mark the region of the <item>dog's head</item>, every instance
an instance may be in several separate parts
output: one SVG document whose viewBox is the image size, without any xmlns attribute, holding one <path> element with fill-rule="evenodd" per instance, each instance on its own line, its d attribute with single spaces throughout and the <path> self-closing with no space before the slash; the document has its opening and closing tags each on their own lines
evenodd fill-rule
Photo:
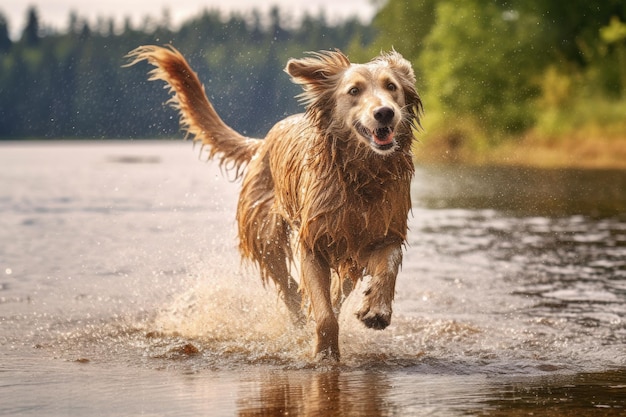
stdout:
<svg viewBox="0 0 626 417">
<path fill-rule="evenodd" d="M 366 64 L 352 64 L 345 55 L 338 51 L 322 51 L 305 58 L 289 60 L 285 70 L 295 82 L 303 85 L 304 91 L 300 97 L 306 105 L 308 113 L 320 129 L 338 136 L 348 135 L 357 138 L 378 154 L 389 154 L 401 147 L 409 146 L 413 135 L 412 129 L 419 124 L 419 117 L 422 110 L 422 103 L 415 87 L 415 76 L 410 63 L 395 51 L 378 56 Z"/>
</svg>

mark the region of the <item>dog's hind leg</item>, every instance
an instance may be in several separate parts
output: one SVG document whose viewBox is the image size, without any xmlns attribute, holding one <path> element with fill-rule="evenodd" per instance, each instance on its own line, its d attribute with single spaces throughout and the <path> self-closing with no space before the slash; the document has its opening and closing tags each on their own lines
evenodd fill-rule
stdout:
<svg viewBox="0 0 626 417">
<path fill-rule="evenodd" d="M 289 243 L 289 231 L 283 220 L 276 215 L 269 215 L 261 221 L 252 256 L 253 260 L 258 264 L 263 281 L 267 282 L 269 278 L 275 283 L 294 323 L 301 325 L 306 322 L 302 309 L 302 299 L 299 290 L 299 285 L 292 276 L 290 270 L 291 249 Z"/>
<path fill-rule="evenodd" d="M 259 266 L 262 278 L 265 283 L 270 279 L 276 284 L 294 323 L 304 324 L 306 320 L 302 311 L 302 300 L 298 284 L 291 275 L 289 262 L 292 258 L 289 231 L 289 227 L 281 216 L 271 210 L 274 202 L 273 183 L 267 174 L 262 171 L 254 175 L 249 175 L 245 177 L 238 205 L 237 216 L 240 242 L 239 246 L 242 256 L 253 261 Z"/>
<path fill-rule="evenodd" d="M 284 220 L 277 215 L 269 215 L 268 223 L 273 223 L 262 228 L 261 233 L 265 238 L 265 242 L 260 242 L 259 255 L 257 261 L 266 280 L 268 275 L 276 284 L 294 323 L 303 325 L 306 321 L 302 311 L 302 299 L 299 290 L 299 284 L 295 281 L 290 272 L 291 246 L 290 248 L 289 229 Z"/>
</svg>

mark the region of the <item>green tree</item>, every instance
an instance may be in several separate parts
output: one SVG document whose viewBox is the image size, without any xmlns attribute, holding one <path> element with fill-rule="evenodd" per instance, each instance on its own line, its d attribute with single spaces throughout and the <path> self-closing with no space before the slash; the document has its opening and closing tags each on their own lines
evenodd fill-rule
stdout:
<svg viewBox="0 0 626 417">
<path fill-rule="evenodd" d="M 436 0 L 389 0 L 382 7 L 373 20 L 372 24 L 379 34 L 377 38 L 369 49 L 371 55 L 379 54 L 381 50 L 388 50 L 394 48 L 408 59 L 416 60 L 424 48 L 425 41 L 435 22 L 435 14 Z"/>
<path fill-rule="evenodd" d="M 626 3 L 622 0 L 598 0 L 594 1 L 582 0 L 515 0 L 502 3 L 522 13 L 531 13 L 541 18 L 539 25 L 534 27 L 534 31 L 541 40 L 541 43 L 536 45 L 537 53 L 548 54 L 553 61 L 559 60 L 577 64 L 582 66 L 589 65 L 597 58 L 600 28 L 608 23 L 612 16 L 617 16 L 624 20 L 626 11 Z"/>
<path fill-rule="evenodd" d="M 468 0 L 461 3 L 453 1 L 441 1 L 437 3 L 435 23 L 424 42 L 424 47 L 418 62 L 424 75 L 427 96 L 426 103 L 437 112 L 444 115 L 446 120 L 469 120 L 474 127 L 478 127 L 495 139 L 499 133 L 516 133 L 528 128 L 533 123 L 532 102 L 539 90 L 533 85 L 533 78 L 544 64 L 535 55 L 532 47 L 535 41 L 533 32 L 528 30 L 538 23 L 536 16 L 506 9 L 489 0 Z"/>
<path fill-rule="evenodd" d="M 621 97 L 626 99 L 626 24 L 622 22 L 616 15 L 611 18 L 610 24 L 600 29 L 600 34 L 603 41 L 610 45 L 614 45 L 617 57 L 617 66 L 620 77 Z"/>
</svg>

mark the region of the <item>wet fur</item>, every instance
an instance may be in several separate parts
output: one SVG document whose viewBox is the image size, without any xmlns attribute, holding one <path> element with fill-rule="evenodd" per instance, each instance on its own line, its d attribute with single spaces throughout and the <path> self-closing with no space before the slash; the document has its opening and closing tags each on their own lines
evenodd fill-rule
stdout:
<svg viewBox="0 0 626 417">
<path fill-rule="evenodd" d="M 142 46 L 129 53 L 130 65 L 145 60 L 155 66 L 149 79 L 166 81 L 173 95 L 169 102 L 180 111 L 182 127 L 197 141 L 208 147 L 210 157 L 218 156 L 221 163 L 234 170 L 243 180 L 237 211 L 240 253 L 260 266 L 262 280 L 275 282 L 294 320 L 303 322 L 301 291 L 308 297 L 310 311 L 315 319 L 317 336 L 314 354 L 321 358 L 339 359 L 337 309 L 340 301 L 360 278 L 368 277 L 361 304 L 355 315 L 368 327 L 381 330 L 390 324 L 396 277 L 402 260 L 402 246 L 406 238 L 408 213 L 411 207 L 410 182 L 414 172 L 411 148 L 422 105 L 414 86 L 415 78 L 410 64 L 395 51 L 375 58 L 367 64 L 353 64 L 339 51 L 312 53 L 306 58 L 289 60 L 285 70 L 304 90 L 300 97 L 306 108 L 305 113 L 289 117 L 276 124 L 263 140 L 244 137 L 227 126 L 219 117 L 208 100 L 201 82 L 180 53 L 172 47 Z M 300 260 L 300 284 L 290 275 L 295 256 Z"/>
</svg>

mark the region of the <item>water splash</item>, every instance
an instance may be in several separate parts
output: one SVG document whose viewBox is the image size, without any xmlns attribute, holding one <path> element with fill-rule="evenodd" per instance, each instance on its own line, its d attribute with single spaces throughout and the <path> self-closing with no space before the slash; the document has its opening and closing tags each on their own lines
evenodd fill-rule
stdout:
<svg viewBox="0 0 626 417">
<path fill-rule="evenodd" d="M 306 360 L 311 347 L 310 339 L 311 325 L 301 328 L 292 324 L 287 311 L 272 285 L 265 288 L 261 285 L 260 280 L 253 271 L 248 271 L 237 273 L 214 266 L 196 275 L 194 284 L 157 313 L 152 324 L 155 333 L 170 337 L 179 337 L 194 340 L 200 350 L 208 354 L 220 354 L 225 363 L 229 362 L 228 355 L 235 356 L 248 362 L 271 360 L 281 363 L 292 361 Z"/>
</svg>

